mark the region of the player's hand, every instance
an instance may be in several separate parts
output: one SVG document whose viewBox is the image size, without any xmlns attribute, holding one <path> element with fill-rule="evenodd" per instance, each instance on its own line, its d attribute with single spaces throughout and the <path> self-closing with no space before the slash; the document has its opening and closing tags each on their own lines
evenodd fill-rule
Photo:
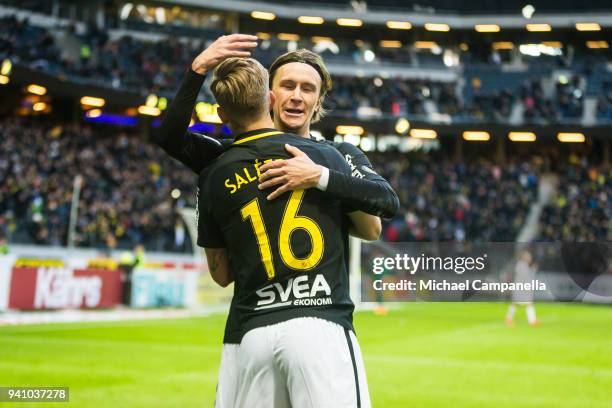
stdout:
<svg viewBox="0 0 612 408">
<path fill-rule="evenodd" d="M 248 50 L 257 47 L 257 37 L 253 35 L 239 34 L 233 34 L 222 36 L 215 40 L 212 44 L 196 57 L 192 63 L 192 70 L 202 75 L 214 68 L 224 60 L 231 57 L 248 57 L 252 54 Z"/>
<path fill-rule="evenodd" d="M 271 187 L 278 186 L 272 193 L 267 196 L 267 200 L 272 200 L 287 191 L 316 187 L 320 179 L 323 167 L 313 162 L 306 154 L 296 147 L 286 144 L 285 145 L 286 150 L 295 157 L 285 160 L 277 160 L 267 163 L 260 167 L 259 189 L 263 190 Z"/>
</svg>

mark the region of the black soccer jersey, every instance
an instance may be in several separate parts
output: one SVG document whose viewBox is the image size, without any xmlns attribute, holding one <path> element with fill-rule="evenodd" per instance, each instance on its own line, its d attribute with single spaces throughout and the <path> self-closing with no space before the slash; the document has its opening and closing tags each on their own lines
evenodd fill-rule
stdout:
<svg viewBox="0 0 612 408">
<path fill-rule="evenodd" d="M 319 144 L 309 139 L 268 129 L 261 129 L 238 136 L 234 145 L 200 174 L 198 203 L 198 245 L 211 248 L 228 247 L 231 269 L 235 278 L 234 298 L 232 304 L 238 314 L 242 335 L 253 328 L 276 323 L 297 317 L 311 316 L 330 320 L 352 330 L 352 314 L 354 306 L 349 296 L 349 289 L 345 242 L 348 226 L 340 200 L 328 196 L 316 189 L 291 191 L 272 201 L 265 199 L 271 191 L 259 191 L 258 186 L 259 166 L 271 160 L 290 158 L 285 149 L 286 142 L 297 147 L 308 155 L 314 162 L 349 175 L 351 169 L 340 154 L 331 146 Z"/>
</svg>

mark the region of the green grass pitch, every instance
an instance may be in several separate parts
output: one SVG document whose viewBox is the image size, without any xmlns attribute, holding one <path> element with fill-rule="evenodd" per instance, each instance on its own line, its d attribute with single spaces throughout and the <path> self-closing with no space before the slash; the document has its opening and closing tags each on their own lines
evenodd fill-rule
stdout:
<svg viewBox="0 0 612 408">
<path fill-rule="evenodd" d="M 533 329 L 525 323 L 524 309 L 518 309 L 516 326 L 508 329 L 502 321 L 508 305 L 487 303 L 403 304 L 384 317 L 368 312 L 357 313 L 355 318 L 357 331 L 367 368 L 373 407 L 610 407 L 612 403 L 612 307 L 570 304 L 537 304 L 541 326 Z M 0 327 L 0 386 L 70 386 L 70 403 L 45 403 L 40 406 L 105 407 L 212 407 L 221 347 L 221 336 L 225 318 L 221 315 L 189 319 Z M 33 406 L 29 404 L 5 404 L 10 407 Z"/>
</svg>

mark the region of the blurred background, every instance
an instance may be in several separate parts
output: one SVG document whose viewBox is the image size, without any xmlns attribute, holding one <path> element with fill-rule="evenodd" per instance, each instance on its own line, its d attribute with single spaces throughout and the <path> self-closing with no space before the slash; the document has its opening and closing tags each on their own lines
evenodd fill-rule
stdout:
<svg viewBox="0 0 612 408">
<path fill-rule="evenodd" d="M 212 405 L 225 311 L 232 291 L 217 289 L 208 276 L 205 260 L 194 244 L 196 176 L 157 148 L 150 139 L 193 58 L 219 36 L 235 32 L 256 34 L 261 41 L 253 56 L 267 66 L 281 53 L 305 47 L 322 55 L 333 77 L 333 87 L 324 104 L 331 113 L 313 128 L 314 135 L 359 146 L 400 195 L 401 209 L 397 217 L 385 221 L 379 249 L 392 242 L 558 242 L 607 243 L 612 240 L 612 171 L 610 164 L 612 125 L 612 4 L 609 0 L 472 1 L 311 0 L 206 2 L 193 0 L 143 1 L 1 0 L 0 11 L 0 327 L 0 354 L 11 349 L 11 357 L 0 359 L 0 383 L 7 385 L 69 385 L 79 406 Z M 611 310 L 612 296 L 608 258 L 607 280 L 600 280 L 594 305 L 538 304 L 540 328 L 504 326 L 505 304 L 413 304 L 378 310 L 361 303 L 356 319 L 375 406 L 606 406 L 612 396 Z M 190 128 L 220 138 L 231 138 L 229 130 L 220 123 L 207 81 L 200 92 Z M 352 269 L 359 304 L 359 264 Z"/>
</svg>

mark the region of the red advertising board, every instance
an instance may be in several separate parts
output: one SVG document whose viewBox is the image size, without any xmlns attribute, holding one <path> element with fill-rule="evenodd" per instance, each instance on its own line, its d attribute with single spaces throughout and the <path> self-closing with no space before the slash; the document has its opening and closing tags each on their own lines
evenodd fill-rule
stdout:
<svg viewBox="0 0 612 408">
<path fill-rule="evenodd" d="M 121 272 L 117 270 L 89 269 L 74 269 L 63 267 L 42 267 L 13 267 L 12 271 L 8 307 L 16 309 L 51 309 L 74 308 L 99 308 L 112 307 L 122 302 L 122 291 Z"/>
</svg>

